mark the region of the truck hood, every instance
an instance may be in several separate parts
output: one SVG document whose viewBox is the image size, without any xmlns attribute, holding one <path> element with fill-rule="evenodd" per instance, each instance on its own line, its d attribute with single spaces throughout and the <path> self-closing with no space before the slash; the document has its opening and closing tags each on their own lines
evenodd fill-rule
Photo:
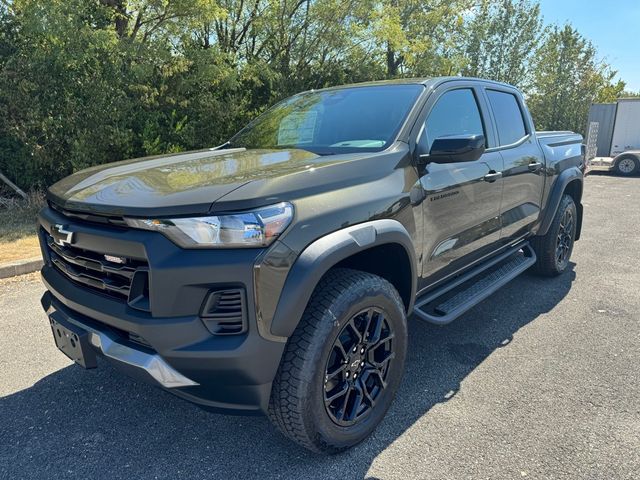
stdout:
<svg viewBox="0 0 640 480">
<path fill-rule="evenodd" d="M 348 163 L 377 155 L 370 153 L 322 156 L 300 149 L 266 150 L 229 149 L 225 150 L 206 150 L 166 156 L 149 157 L 118 162 L 82 170 L 54 184 L 48 191 L 48 199 L 63 209 L 107 215 L 154 216 L 207 214 L 215 202 L 247 184 L 257 181 L 262 185 L 266 182 L 274 186 L 272 179 L 285 191 L 291 191 L 292 177 L 333 166 Z M 252 198 L 252 203 L 281 201 L 272 189 L 260 188 L 261 198 Z M 326 175 L 314 175 L 313 183 L 327 182 Z M 349 181 L 350 175 L 338 174 L 342 181 Z M 363 172 L 361 164 L 360 169 L 349 168 L 353 172 Z M 235 196 L 234 207 L 240 207 Z M 299 185 L 309 183 L 303 180 Z"/>
</svg>

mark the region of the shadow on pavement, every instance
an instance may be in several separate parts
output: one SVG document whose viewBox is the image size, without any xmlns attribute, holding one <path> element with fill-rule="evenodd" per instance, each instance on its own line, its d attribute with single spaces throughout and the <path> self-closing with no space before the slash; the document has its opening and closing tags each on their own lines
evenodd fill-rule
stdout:
<svg viewBox="0 0 640 480">
<path fill-rule="evenodd" d="M 566 296 L 575 278 L 572 263 L 570 271 L 558 278 L 546 279 L 524 274 L 452 324 L 442 327 L 425 324 L 414 319 L 410 321 L 410 341 L 406 375 L 395 402 L 386 419 L 371 438 L 347 453 L 331 457 L 313 455 L 288 442 L 263 417 L 232 417 L 207 413 L 167 393 L 124 377 L 103 361 L 97 370 L 86 371 L 74 366 L 64 368 L 44 378 L 30 388 L 0 399 L 0 478 L 300 478 L 365 478 L 375 457 L 436 405 L 449 400 L 459 389 L 462 381 L 496 349 L 506 347 L 518 330 L 550 310 Z"/>
</svg>

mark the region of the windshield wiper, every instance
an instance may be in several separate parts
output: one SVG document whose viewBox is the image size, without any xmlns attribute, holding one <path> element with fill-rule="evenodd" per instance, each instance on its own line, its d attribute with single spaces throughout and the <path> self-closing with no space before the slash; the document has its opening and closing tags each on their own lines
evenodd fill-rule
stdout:
<svg viewBox="0 0 640 480">
<path fill-rule="evenodd" d="M 231 147 L 232 145 L 231 141 L 227 141 L 222 144 L 218 146 L 211 148 L 211 150 L 221 150 L 226 149 Z"/>
</svg>

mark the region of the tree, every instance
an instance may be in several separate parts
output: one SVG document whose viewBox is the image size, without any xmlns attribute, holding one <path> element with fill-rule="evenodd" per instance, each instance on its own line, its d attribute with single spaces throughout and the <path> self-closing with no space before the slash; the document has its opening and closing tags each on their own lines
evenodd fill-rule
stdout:
<svg viewBox="0 0 640 480">
<path fill-rule="evenodd" d="M 462 71 L 463 75 L 485 78 L 508 83 L 525 89 L 531 81 L 529 77 L 531 61 L 545 31 L 540 13 L 540 5 L 527 0 L 481 0 L 478 6 L 472 9 L 468 15 L 469 19 L 465 29 L 466 33 L 463 43 L 462 49 L 466 64 Z"/>
<path fill-rule="evenodd" d="M 7 21 L 13 40 L 12 50 L 0 63 L 0 105 L 4 106 L 4 126 L 7 131 L 1 143 L 7 145 L 7 149 L 1 154 L 2 168 L 20 187 L 43 186 L 78 168 L 117 159 L 130 154 L 131 132 L 126 119 L 131 107 L 122 85 L 122 70 L 121 57 L 117 53 L 113 36 L 102 30 L 93 28 L 91 24 L 99 24 L 106 19 L 103 11 L 80 0 L 54 0 L 44 3 L 33 0 L 16 0 Z"/>
<path fill-rule="evenodd" d="M 361 62 L 361 55 L 355 63 L 352 58 L 362 52 L 367 39 L 360 34 L 366 27 L 371 8 L 371 2 L 359 0 L 300 0 L 289 2 L 266 0 L 255 0 L 248 2 L 241 0 L 223 0 L 220 4 L 222 13 L 209 24 L 204 25 L 195 35 L 198 44 L 205 48 L 216 48 L 227 57 L 231 64 L 240 67 L 246 65 L 261 64 L 263 68 L 269 68 L 280 77 L 281 91 L 289 94 L 299 88 L 320 87 L 326 85 L 327 78 L 334 78 L 344 71 L 357 70 Z"/>
<path fill-rule="evenodd" d="M 100 3 L 111 10 L 111 15 L 115 30 L 119 38 L 131 40 L 139 39 L 144 42 L 148 41 L 153 35 L 164 31 L 174 34 L 178 33 L 201 22 L 205 22 L 220 14 L 220 9 L 214 0 L 99 0 Z"/>
<path fill-rule="evenodd" d="M 600 88 L 597 94 L 595 99 L 595 103 L 614 103 L 617 99 L 625 96 L 625 87 L 626 85 L 624 81 L 620 80 L 613 82 L 613 78 L 616 72 L 608 72 L 613 75 L 611 75 L 611 80 L 605 82 L 606 84 Z"/>
<path fill-rule="evenodd" d="M 624 82 L 612 83 L 616 73 L 604 62 L 598 59 L 595 47 L 568 24 L 561 27 L 554 27 L 551 32 L 536 53 L 536 61 L 533 67 L 532 76 L 534 86 L 528 97 L 528 103 L 535 121 L 537 128 L 553 130 L 573 130 L 584 134 L 587 116 L 591 104 L 596 101 L 614 100 L 624 88 Z"/>
<path fill-rule="evenodd" d="M 383 59 L 386 71 L 386 77 L 449 75 L 456 73 L 458 68 L 451 48 L 463 28 L 463 12 L 473 4 L 470 0 L 383 0 L 375 3 L 372 13 L 372 37 L 377 47 L 376 54 Z"/>
<path fill-rule="evenodd" d="M 80 168 L 125 158 L 210 147 L 221 143 L 271 104 L 300 90 L 387 78 L 468 74 L 510 82 L 526 89 L 539 127 L 582 130 L 590 101 L 612 101 L 623 94 L 624 82 L 613 82 L 614 72 L 604 63 L 597 60 L 595 48 L 569 27 L 554 30 L 545 37 L 536 0 L 13 0 L 0 1 L 0 170 L 22 188 L 43 187 Z"/>
</svg>

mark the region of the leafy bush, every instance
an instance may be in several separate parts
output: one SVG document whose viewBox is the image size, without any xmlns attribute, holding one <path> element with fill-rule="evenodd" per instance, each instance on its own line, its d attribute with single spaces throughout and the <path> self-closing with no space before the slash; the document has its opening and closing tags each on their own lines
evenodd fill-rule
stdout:
<svg viewBox="0 0 640 480">
<path fill-rule="evenodd" d="M 78 169 L 126 158 L 208 147 L 220 144 L 269 105 L 297 91 L 346 83 L 402 76 L 452 75 L 466 73 L 518 84 L 533 95 L 536 117 L 548 128 L 582 128 L 584 113 L 593 99 L 612 99 L 624 89 L 624 83 L 612 83 L 613 74 L 606 64 L 596 61 L 596 51 L 574 31 L 563 44 L 556 29 L 549 35 L 542 23 L 537 3 L 527 0 L 453 0 L 445 2 L 438 0 L 304 0 L 295 2 L 212 0 L 2 0 L 0 10 L 0 170 L 25 190 L 43 188 Z M 580 67 L 569 77 L 558 75 L 552 83 L 547 73 L 552 68 L 559 43 L 570 50 Z M 564 103 L 565 116 L 554 116 L 547 92 L 570 100 L 572 116 Z M 536 63 L 538 52 L 544 60 Z"/>
</svg>

